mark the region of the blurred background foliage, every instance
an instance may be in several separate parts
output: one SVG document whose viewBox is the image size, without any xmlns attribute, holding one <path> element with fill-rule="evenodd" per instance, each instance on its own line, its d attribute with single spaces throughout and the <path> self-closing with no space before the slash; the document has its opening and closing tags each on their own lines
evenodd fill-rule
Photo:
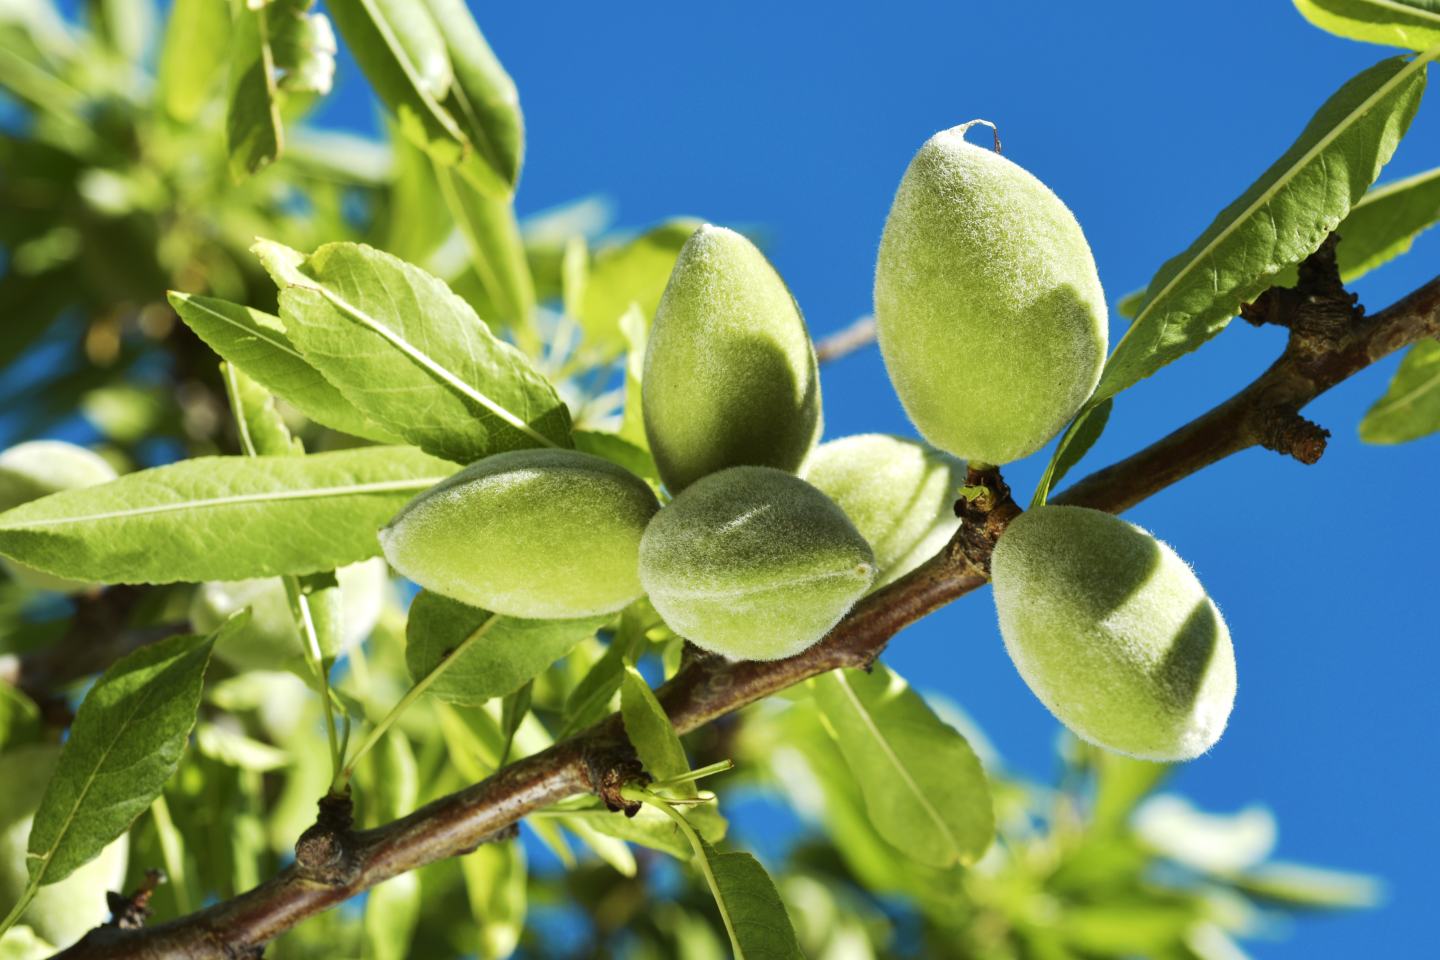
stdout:
<svg viewBox="0 0 1440 960">
<path fill-rule="evenodd" d="M 273 312 L 275 290 L 247 249 L 261 235 L 307 251 L 331 240 L 361 240 L 431 269 L 530 354 L 560 387 L 582 427 L 616 427 L 634 357 L 677 250 L 695 224 L 678 218 L 637 234 L 612 234 L 606 205 L 588 198 L 518 225 L 503 188 L 442 167 L 398 129 L 384 142 L 306 128 L 305 113 L 327 92 L 334 69 L 335 32 L 306 2 L 277 0 L 262 12 L 274 67 L 261 82 L 260 134 L 228 67 L 255 11 L 210 0 L 180 0 L 165 12 L 147 0 L 99 0 L 58 9 L 46 0 L 0 0 L 0 444 L 61 435 L 97 448 L 122 471 L 188 456 L 237 450 L 215 357 L 165 304 L 167 288 L 213 295 Z M 1300 914 L 1373 905 L 1379 892 L 1368 878 L 1270 861 L 1277 825 L 1263 807 L 1215 816 L 1158 790 L 1167 769 L 1062 742 L 1051 784 L 1013 778 L 961 711 L 932 697 L 932 705 L 971 740 L 990 774 L 999 838 L 979 864 L 942 871 L 909 861 L 870 827 L 857 785 L 812 701 L 801 692 L 751 707 L 686 739 L 696 766 L 731 758 L 737 769 L 707 781 L 733 823 L 729 843 L 756 846 L 772 872 L 810 958 L 1242 958 L 1241 941 L 1280 936 Z M 700 959 L 728 955 L 726 935 L 702 882 L 663 851 L 618 841 L 614 824 L 532 818 L 518 843 L 494 845 L 395 880 L 286 934 L 267 957 L 620 957 Z M 159 921 L 248 889 L 286 864 L 330 777 L 318 703 L 294 676 L 225 664 L 213 668 L 193 746 L 162 799 L 132 830 L 128 890 L 156 865 L 169 875 L 151 903 Z M 426 699 L 410 711 L 358 770 L 359 821 L 373 827 L 488 774 L 506 757 L 540 750 L 568 724 L 610 709 L 619 680 L 603 633 L 534 681 L 517 727 L 513 702 L 468 706 Z M 403 587 L 387 583 L 374 629 L 343 661 L 337 685 L 351 715 L 376 720 L 406 691 Z M 75 610 L 96 599 L 39 595 L 10 580 L 0 587 L 0 655 L 39 649 L 63 639 Z M 68 702 L 37 704 L 0 683 L 0 749 L 58 737 Z M 166 631 L 190 617 L 193 587 L 151 590 L 127 614 L 124 630 Z M 651 679 L 672 673 L 679 661 L 675 638 L 655 628 L 639 639 Z M 311 450 L 355 442 L 286 413 Z M 18 931 L 5 942 L 6 958 L 45 954 Z M 781 809 L 785 830 L 749 829 Z M 641 326 L 622 320 L 638 304 Z"/>
</svg>

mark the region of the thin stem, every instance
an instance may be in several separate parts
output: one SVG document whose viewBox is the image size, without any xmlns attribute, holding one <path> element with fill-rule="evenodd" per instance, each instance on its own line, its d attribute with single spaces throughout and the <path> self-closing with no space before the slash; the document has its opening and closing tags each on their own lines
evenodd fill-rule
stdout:
<svg viewBox="0 0 1440 960">
<path fill-rule="evenodd" d="M 286 575 L 282 579 L 293 615 L 300 630 L 306 658 L 318 682 L 323 702 L 327 736 L 332 762 L 332 786 L 341 786 L 343 760 L 335 717 L 335 710 L 328 675 L 307 597 L 301 589 L 297 577 Z"/>
<path fill-rule="evenodd" d="M 694 858 L 704 877 L 720 912 L 722 920 L 733 947 L 736 957 L 743 957 L 743 951 L 735 931 L 716 878 L 712 869 L 702 841 L 698 834 L 683 816 L 666 801 L 646 791 L 627 792 L 626 796 L 658 808 L 673 820 L 691 845 L 695 853 Z"/>
<path fill-rule="evenodd" d="M 442 658 L 427 675 L 414 684 L 371 731 L 356 749 L 338 778 L 337 786 L 342 787 L 349 782 L 359 761 L 382 739 L 385 734 L 412 704 L 421 697 L 469 647 L 488 632 L 500 619 L 500 615 L 492 614 L 488 619 L 472 632 L 457 646 Z"/>
<path fill-rule="evenodd" d="M 161 854 L 170 885 L 174 892 L 177 911 L 183 915 L 193 910 L 190 897 L 182 850 L 178 846 L 179 834 L 168 809 L 168 805 L 162 792 L 153 801 L 151 809 L 161 850 Z"/>
<path fill-rule="evenodd" d="M 691 771 L 681 775 L 652 783 L 650 789 L 664 789 L 695 781 L 707 777 L 732 770 L 735 766 L 734 762 L 728 758 Z"/>
</svg>

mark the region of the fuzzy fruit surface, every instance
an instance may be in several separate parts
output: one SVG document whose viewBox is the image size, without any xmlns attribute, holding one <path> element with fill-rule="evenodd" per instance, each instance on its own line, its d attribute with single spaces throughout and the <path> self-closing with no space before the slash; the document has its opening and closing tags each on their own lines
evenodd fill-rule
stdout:
<svg viewBox="0 0 1440 960">
<path fill-rule="evenodd" d="M 379 533 L 385 556 L 398 571 L 432 592 L 503 615 L 534 619 L 566 619 L 615 612 L 642 594 L 637 568 L 641 534 L 660 505 L 643 480 L 602 458 L 572 450 L 546 449 L 513 451 L 484 458 L 415 498 Z"/>
<path fill-rule="evenodd" d="M 250 621 L 241 629 L 224 633 L 214 648 L 215 656 L 238 670 L 288 671 L 308 682 L 314 679 L 283 583 L 279 577 L 240 581 L 212 582 L 201 585 L 192 596 L 189 614 L 193 629 L 206 634 L 218 629 L 231 615 L 247 606 L 251 611 Z M 341 624 L 340 649 L 321 652 L 330 658 L 352 649 L 370 635 L 381 616 L 390 582 L 384 559 L 374 558 L 336 570 L 341 602 Z"/>
<path fill-rule="evenodd" d="M 885 225 L 877 261 L 874 295 L 879 343 L 890 378 L 911 420 L 930 444 L 970 461 L 1002 465 L 1034 453 L 1063 428 L 1094 390 L 1106 355 L 1108 314 L 1090 247 L 1072 213 L 1054 193 L 1026 170 L 991 150 L 966 142 L 963 126 L 938 133 L 923 145 L 904 174 Z"/>
<path fill-rule="evenodd" d="M 59 949 L 67 948 L 91 929 L 110 919 L 105 893 L 120 890 L 125 878 L 129 850 L 128 833 L 108 845 L 98 856 L 58 882 L 42 886 L 19 922 Z M 24 892 L 28 881 L 27 852 L 31 823 L 45 791 L 60 750 L 58 745 L 34 744 L 10 750 L 0 759 L 0 870 L 0 918 L 6 915 Z"/>
<path fill-rule="evenodd" d="M 1060 721 L 1082 738 L 1103 747 L 1147 760 L 1174 761 L 1191 759 L 1205 752 L 1219 739 L 1229 717 L 1236 690 L 1235 660 L 1228 627 L 1190 568 L 1169 547 L 1140 528 L 1104 512 L 1079 507 L 1040 506 L 1013 520 L 998 542 L 991 561 L 994 596 L 1006 648 L 1028 686 Z"/>
<path fill-rule="evenodd" d="M 875 587 L 889 583 L 923 563 L 941 549 L 961 523 L 953 510 L 958 490 L 966 481 L 965 462 L 914 440 L 882 434 L 852 435 L 820 445 L 806 463 L 804 478 L 830 497 L 846 514 L 872 548 L 879 573 Z"/>
<path fill-rule="evenodd" d="M 116 479 L 117 472 L 106 460 L 88 449 L 62 441 L 42 440 L 21 443 L 0 453 L 0 513 L 56 492 L 102 484 Z M 93 584 L 61 578 L 0 557 L 0 562 L 14 579 L 34 589 L 71 593 L 91 588 Z"/>
<path fill-rule="evenodd" d="M 744 236 L 724 228 L 703 224 L 682 247 L 658 307 L 647 345 L 642 385 L 644 423 L 651 450 L 667 489 L 675 495 L 703 476 L 738 465 L 768 466 L 795 473 L 820 436 L 820 390 L 815 353 L 799 309 L 785 284 L 764 255 Z"/>
<path fill-rule="evenodd" d="M 782 470 L 760 467 L 734 467 L 698 480 L 659 512 L 644 533 L 640 556 L 641 578 L 654 607 L 671 629 L 704 649 L 738 660 L 775 660 L 798 654 L 823 637 L 870 587 L 876 572 L 873 552 L 844 512 L 814 486 Z"/>
</svg>

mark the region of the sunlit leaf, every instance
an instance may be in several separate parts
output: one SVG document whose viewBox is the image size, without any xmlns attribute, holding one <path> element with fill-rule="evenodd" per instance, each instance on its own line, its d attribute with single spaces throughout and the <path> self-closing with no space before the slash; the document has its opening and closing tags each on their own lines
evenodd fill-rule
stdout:
<svg viewBox="0 0 1440 960">
<path fill-rule="evenodd" d="M 1404 356 L 1384 396 L 1373 405 L 1359 425 L 1360 439 L 1372 444 L 1394 444 L 1406 442 L 1440 431 L 1440 341 L 1426 340 L 1414 345 Z"/>
</svg>

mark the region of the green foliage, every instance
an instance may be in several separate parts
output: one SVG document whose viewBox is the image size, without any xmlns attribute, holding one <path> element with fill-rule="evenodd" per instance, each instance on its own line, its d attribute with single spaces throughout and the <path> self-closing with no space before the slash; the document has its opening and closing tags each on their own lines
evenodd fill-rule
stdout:
<svg viewBox="0 0 1440 960">
<path fill-rule="evenodd" d="M 975 862 L 989 845 L 994 831 L 994 817 L 983 771 L 971 747 L 959 733 L 939 719 L 903 679 L 878 663 L 870 672 L 851 670 L 833 671 L 812 681 L 817 704 L 863 795 L 870 822 L 885 839 L 914 860 L 937 868 Z"/>
<path fill-rule="evenodd" d="M 570 450 L 532 450 L 503 453 L 481 460 L 412 500 L 379 534 L 386 556 L 395 568 L 429 590 L 503 615 L 539 619 L 578 618 L 615 612 L 641 596 L 638 562 L 642 531 L 659 506 L 653 493 L 639 478 L 600 458 Z"/>
<path fill-rule="evenodd" d="M 924 143 L 907 169 L 886 222 L 875 269 L 875 312 L 879 342 L 892 383 L 911 420 L 930 444 L 965 459 L 992 464 L 1006 464 L 1035 452 L 1062 428 L 1095 388 L 1107 345 L 1107 319 L 1104 298 L 1089 245 L 1069 209 L 1039 180 L 997 152 L 965 141 L 970 123 L 940 132 Z"/>
<path fill-rule="evenodd" d="M 670 628 L 700 647 L 736 659 L 771 660 L 796 655 L 819 640 L 869 588 L 877 574 L 872 550 L 842 511 L 815 487 L 782 471 L 765 467 L 735 467 L 699 479 L 660 511 L 646 529 L 640 547 L 640 578 L 652 603 Z"/>
<path fill-rule="evenodd" d="M 1295 6 L 1305 18 L 1318 27 L 1351 39 L 1421 51 L 1440 44 L 1440 11 L 1431 0 L 1294 0 Z"/>
<path fill-rule="evenodd" d="M 0 514 L 0 551 L 12 559 L 58 576 L 114 583 L 165 583 L 178 581 L 231 580 L 326 571 L 379 554 L 375 532 L 406 500 L 444 478 L 452 468 L 446 463 L 406 447 L 371 447 L 302 457 L 209 457 L 136 472 L 104 485 L 59 493 Z M 239 529 L 247 533 L 240 541 L 231 535 Z"/>
<path fill-rule="evenodd" d="M 606 616 L 564 620 L 529 620 L 500 616 L 428 591 L 421 591 L 411 605 L 407 622 L 406 660 L 411 678 L 418 684 L 443 664 L 442 673 L 427 687 L 428 692 L 448 702 L 478 706 L 494 698 L 511 695 L 593 635 L 610 618 Z"/>
<path fill-rule="evenodd" d="M 1138 758 L 1169 761 L 1191 759 L 1209 749 L 1222 734 L 1235 697 L 1235 662 L 1228 628 L 1189 567 L 1168 547 L 1143 530 L 1104 512 L 1076 507 L 1041 506 L 1011 521 L 992 556 L 994 595 L 1005 647 L 1032 691 L 1070 729 L 1088 741 Z"/>
<path fill-rule="evenodd" d="M 626 733 L 650 776 L 660 781 L 683 776 L 691 769 L 679 739 L 668 717 L 644 678 L 634 666 L 626 666 L 622 677 L 621 692 L 621 712 Z M 687 783 L 682 795 L 694 795 L 694 785 Z"/>
<path fill-rule="evenodd" d="M 1404 356 L 1384 396 L 1371 407 L 1359 425 L 1360 438 L 1368 443 L 1391 444 L 1407 442 L 1440 431 L 1440 341 L 1423 341 L 1414 345 Z"/>
<path fill-rule="evenodd" d="M 206 637 L 183 636 L 159 641 L 120 660 L 100 678 L 82 703 L 35 816 L 28 843 L 28 863 L 32 892 L 41 885 L 61 881 L 122 835 L 159 794 L 166 780 L 174 773 L 195 718 L 205 671 L 216 634 Z"/>
<path fill-rule="evenodd" d="M 525 447 L 570 445 L 568 412 L 548 381 L 534 372 L 524 355 L 489 332 L 470 307 L 438 279 L 387 254 L 364 245 L 327 244 L 308 257 L 278 244 L 261 240 L 254 249 L 280 288 L 281 318 L 290 337 L 303 356 L 365 416 L 436 456 L 465 464 L 491 454 Z"/>
<path fill-rule="evenodd" d="M 751 242 L 731 230 L 705 225 L 696 230 L 681 250 L 657 311 L 646 350 L 643 386 L 644 421 L 650 449 L 668 489 L 674 495 L 708 474 L 734 466 L 768 466 L 796 473 L 820 433 L 820 394 L 815 355 L 797 305 L 774 268 Z"/>
</svg>

